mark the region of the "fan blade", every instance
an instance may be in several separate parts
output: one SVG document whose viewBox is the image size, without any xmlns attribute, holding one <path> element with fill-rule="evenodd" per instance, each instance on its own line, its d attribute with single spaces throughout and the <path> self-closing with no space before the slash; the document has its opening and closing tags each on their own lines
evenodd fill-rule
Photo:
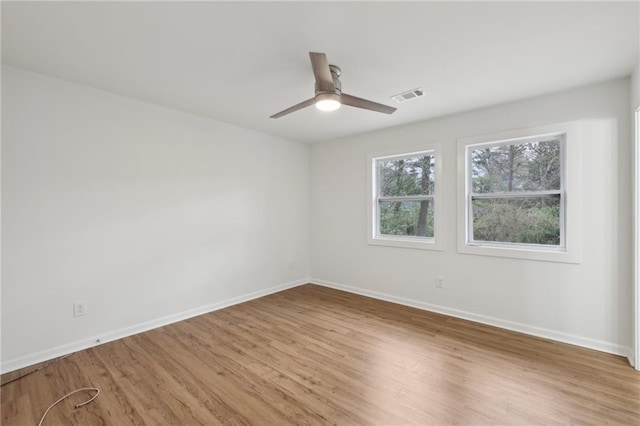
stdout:
<svg viewBox="0 0 640 426">
<path fill-rule="evenodd" d="M 383 113 L 387 114 L 391 114 L 396 111 L 397 108 L 392 107 L 357 97 L 342 93 L 341 96 L 341 102 L 342 104 L 351 106 Z"/>
<path fill-rule="evenodd" d="M 317 90 L 324 92 L 334 92 L 335 88 L 333 80 L 327 59 L 325 53 L 309 52 L 311 62 L 316 82 Z"/>
<path fill-rule="evenodd" d="M 272 118 L 279 118 L 283 116 L 291 113 L 306 107 L 314 104 L 315 98 L 311 98 L 293 106 L 286 109 L 271 116 L 269 117 Z"/>
</svg>

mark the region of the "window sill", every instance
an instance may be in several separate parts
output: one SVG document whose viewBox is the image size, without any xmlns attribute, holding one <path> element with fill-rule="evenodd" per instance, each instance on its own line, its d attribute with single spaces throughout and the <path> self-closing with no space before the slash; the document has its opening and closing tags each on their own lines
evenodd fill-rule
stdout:
<svg viewBox="0 0 640 426">
<path fill-rule="evenodd" d="M 386 237 L 371 237 L 367 240 L 369 245 L 373 245 L 394 247 L 425 250 L 442 251 L 441 245 L 437 243 L 434 239 L 417 239 Z"/>
<path fill-rule="evenodd" d="M 523 246 L 519 247 L 510 247 L 494 245 L 470 244 L 465 244 L 458 247 L 458 253 L 465 254 L 488 256 L 529 260 L 576 264 L 580 264 L 580 254 L 572 251 L 561 249 L 548 249 L 540 248 L 540 249 Z"/>
</svg>

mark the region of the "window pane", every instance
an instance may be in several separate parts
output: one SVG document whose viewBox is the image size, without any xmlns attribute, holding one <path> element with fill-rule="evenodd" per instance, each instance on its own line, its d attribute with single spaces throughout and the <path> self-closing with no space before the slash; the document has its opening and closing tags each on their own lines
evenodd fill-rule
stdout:
<svg viewBox="0 0 640 426">
<path fill-rule="evenodd" d="M 428 195 L 433 193 L 434 185 L 434 157 L 431 155 L 423 155 L 410 158 L 383 160 L 377 161 L 379 184 L 379 192 L 380 196 L 397 196 L 420 195 Z"/>
<path fill-rule="evenodd" d="M 433 227 L 434 223 L 433 210 L 433 200 L 420 200 L 418 201 L 402 201 L 392 202 L 382 201 L 379 203 L 380 221 L 380 235 L 386 235 L 414 236 L 421 237 L 434 237 Z"/>
<path fill-rule="evenodd" d="M 546 141 L 539 141 L 509 145 L 504 145 L 474 149 L 471 152 L 472 192 L 477 193 L 557 190 L 561 189 L 561 160 L 560 155 L 561 147 L 560 136 Z"/>
<path fill-rule="evenodd" d="M 552 197 L 515 198 L 484 198 L 472 200 L 473 212 L 473 241 L 488 241 L 527 244 L 540 244 L 556 246 L 560 245 L 560 195 Z"/>
<path fill-rule="evenodd" d="M 489 199 L 485 198 L 472 200 L 473 216 L 473 240 L 478 241 L 518 243 L 527 244 L 539 244 L 555 246 L 560 246 L 560 195 L 551 197 Z"/>
</svg>

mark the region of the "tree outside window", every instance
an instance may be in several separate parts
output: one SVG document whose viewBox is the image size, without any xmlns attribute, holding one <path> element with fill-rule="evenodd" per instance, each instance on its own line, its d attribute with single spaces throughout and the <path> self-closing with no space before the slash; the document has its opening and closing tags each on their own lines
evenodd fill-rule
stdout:
<svg viewBox="0 0 640 426">
<path fill-rule="evenodd" d="M 430 151 L 375 159 L 377 195 L 376 200 L 377 222 L 378 236 L 396 236 L 412 238 L 434 238 L 434 214 L 435 160 L 434 153 Z"/>
<path fill-rule="evenodd" d="M 469 219 L 467 241 L 471 243 L 497 243 L 559 247 L 564 247 L 564 187 L 563 160 L 564 134 L 467 146 L 467 167 L 468 189 L 467 208 Z"/>
</svg>

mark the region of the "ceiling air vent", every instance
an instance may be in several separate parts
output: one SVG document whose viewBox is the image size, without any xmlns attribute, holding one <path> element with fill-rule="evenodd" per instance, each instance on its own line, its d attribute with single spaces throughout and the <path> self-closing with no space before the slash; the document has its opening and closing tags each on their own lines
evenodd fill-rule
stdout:
<svg viewBox="0 0 640 426">
<path fill-rule="evenodd" d="M 414 99 L 420 97 L 424 95 L 424 92 L 422 88 L 417 88 L 412 90 L 395 95 L 391 97 L 391 98 L 397 102 L 403 102 Z"/>
</svg>

